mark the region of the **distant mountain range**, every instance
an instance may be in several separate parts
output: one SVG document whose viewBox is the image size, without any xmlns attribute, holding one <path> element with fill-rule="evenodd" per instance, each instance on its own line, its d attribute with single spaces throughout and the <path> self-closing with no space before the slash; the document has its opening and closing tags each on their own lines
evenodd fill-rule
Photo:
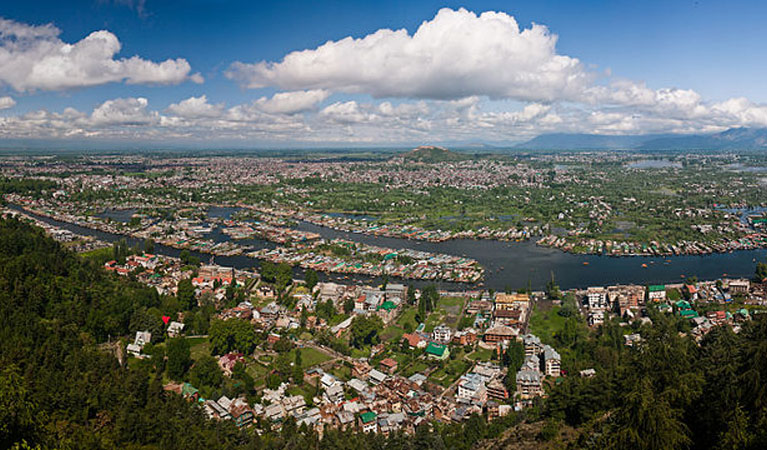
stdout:
<svg viewBox="0 0 767 450">
<path fill-rule="evenodd" d="M 767 128 L 732 128 L 723 132 L 710 134 L 681 135 L 677 134 L 658 134 L 611 136 L 588 134 L 570 134 L 558 133 L 541 135 L 529 141 L 514 146 L 518 149 L 541 150 L 633 150 L 648 151 L 671 150 L 744 150 L 767 149 Z"/>
</svg>

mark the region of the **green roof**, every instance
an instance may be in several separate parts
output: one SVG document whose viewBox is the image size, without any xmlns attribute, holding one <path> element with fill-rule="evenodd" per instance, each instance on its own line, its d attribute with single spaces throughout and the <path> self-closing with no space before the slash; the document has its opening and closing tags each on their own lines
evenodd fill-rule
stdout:
<svg viewBox="0 0 767 450">
<path fill-rule="evenodd" d="M 444 345 L 437 344 L 433 343 L 429 343 L 426 349 L 426 353 L 431 354 L 432 354 L 439 357 L 443 356 L 444 353 L 446 349 L 446 346 Z"/>
<path fill-rule="evenodd" d="M 649 287 L 649 291 L 652 292 L 665 291 L 665 285 L 650 285 Z"/>
<path fill-rule="evenodd" d="M 390 301 L 386 301 L 378 308 L 381 309 L 381 308 L 386 310 L 389 311 L 396 309 L 396 305 L 392 302 Z"/>
<path fill-rule="evenodd" d="M 698 313 L 696 311 L 692 310 L 685 310 L 679 312 L 680 317 L 687 318 L 691 318 L 698 317 Z"/>
<path fill-rule="evenodd" d="M 369 412 L 361 413 L 360 417 L 363 423 L 369 423 L 377 418 L 376 413 L 371 411 L 367 411 Z"/>
<path fill-rule="evenodd" d="M 182 393 L 183 397 L 192 396 L 198 393 L 198 391 L 195 387 L 188 383 L 184 383 L 182 387 Z"/>
<path fill-rule="evenodd" d="M 684 300 L 680 300 L 675 303 L 675 304 L 678 309 L 682 309 L 687 310 L 692 308 L 689 302 L 688 302 Z"/>
</svg>

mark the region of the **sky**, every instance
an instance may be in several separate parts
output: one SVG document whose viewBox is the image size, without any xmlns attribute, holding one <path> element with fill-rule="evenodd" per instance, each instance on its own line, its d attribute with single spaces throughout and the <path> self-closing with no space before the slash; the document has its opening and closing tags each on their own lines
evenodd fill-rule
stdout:
<svg viewBox="0 0 767 450">
<path fill-rule="evenodd" d="M 105 0 L 29 1 L 0 2 L 0 144 L 38 142 L 78 145 L 83 143 L 205 147 L 315 147 L 404 146 L 423 144 L 514 144 L 551 132 L 608 134 L 711 133 L 734 127 L 767 127 L 767 51 L 767 4 L 755 1 L 475 1 L 350 1 Z"/>
</svg>

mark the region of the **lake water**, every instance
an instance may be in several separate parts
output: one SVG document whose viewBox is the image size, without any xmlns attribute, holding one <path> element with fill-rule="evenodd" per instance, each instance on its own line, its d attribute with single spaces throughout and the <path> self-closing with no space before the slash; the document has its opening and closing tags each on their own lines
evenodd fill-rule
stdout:
<svg viewBox="0 0 767 450">
<path fill-rule="evenodd" d="M 749 277 L 753 275 L 756 261 L 766 261 L 767 250 L 763 249 L 699 256 L 651 257 L 613 257 L 597 255 L 573 255 L 553 249 L 536 246 L 533 242 L 504 242 L 485 240 L 454 240 L 438 243 L 434 243 L 373 236 L 337 231 L 301 221 L 297 229 L 319 233 L 326 238 L 340 238 L 363 243 L 394 248 L 408 248 L 464 256 L 478 260 L 486 269 L 484 287 L 502 291 L 507 285 L 513 289 L 527 287 L 528 283 L 535 289 L 542 289 L 553 272 L 558 283 L 563 289 L 633 283 L 638 284 L 673 283 L 694 275 L 703 280 L 718 279 L 726 273 L 731 277 Z M 83 235 L 91 235 L 108 242 L 116 241 L 124 236 L 97 231 L 39 216 L 40 220 Z M 215 257 L 215 263 L 244 269 L 258 267 L 259 261 L 245 256 Z M 376 282 L 370 277 L 321 274 L 320 278 L 346 282 L 352 279 L 368 282 Z M 258 239 L 250 239 L 240 243 L 256 248 L 275 247 L 273 243 Z M 177 257 L 181 250 L 156 244 L 154 249 L 157 253 Z M 442 282 L 436 284 L 445 289 L 475 288 L 476 286 Z M 207 263 L 212 255 L 191 252 Z M 430 283 L 406 280 L 407 285 L 423 286 Z M 215 240 L 225 240 L 226 236 L 214 229 Z M 226 216 L 230 212 L 218 210 L 216 213 Z M 129 245 L 134 245 L 138 240 L 128 239 Z M 302 276 L 302 271 L 296 270 L 297 276 Z"/>
</svg>

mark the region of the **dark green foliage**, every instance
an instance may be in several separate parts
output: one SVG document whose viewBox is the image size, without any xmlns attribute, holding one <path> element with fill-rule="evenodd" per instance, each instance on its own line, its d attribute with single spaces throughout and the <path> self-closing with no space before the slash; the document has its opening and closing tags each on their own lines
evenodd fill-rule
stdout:
<svg viewBox="0 0 767 450">
<path fill-rule="evenodd" d="M 179 302 L 179 306 L 184 310 L 188 310 L 192 309 L 196 306 L 195 289 L 192 283 L 192 279 L 183 279 L 178 282 L 177 289 L 177 298 Z"/>
<path fill-rule="evenodd" d="M 247 321 L 239 319 L 231 319 L 229 320 L 214 320 L 211 324 L 209 331 L 210 350 L 213 354 L 220 355 L 235 351 L 247 354 L 251 354 L 257 343 L 257 337 L 253 326 Z"/>
<path fill-rule="evenodd" d="M 190 348 L 188 342 L 185 338 L 180 337 L 171 339 L 166 342 L 167 354 L 167 366 L 168 376 L 174 380 L 182 380 L 191 362 L 191 357 Z"/>
<path fill-rule="evenodd" d="M 220 386 L 223 380 L 223 375 L 218 366 L 216 359 L 211 356 L 206 355 L 201 357 L 197 360 L 189 371 L 188 379 L 191 384 L 200 389 L 205 393 L 204 389 L 209 388 L 207 392 Z"/>
<path fill-rule="evenodd" d="M 305 282 L 306 286 L 310 291 L 316 286 L 319 281 L 318 273 L 312 269 L 307 269 L 305 273 Z"/>
<path fill-rule="evenodd" d="M 274 284 L 278 292 L 283 291 L 292 281 L 293 272 L 291 266 L 285 263 L 275 264 L 269 261 L 265 261 L 261 263 L 261 278 L 266 282 Z"/>
<path fill-rule="evenodd" d="M 379 316 L 358 316 L 352 321 L 351 328 L 351 345 L 357 348 L 361 348 L 366 345 L 373 345 L 379 343 L 379 333 L 383 328 L 383 323 Z"/>
</svg>

